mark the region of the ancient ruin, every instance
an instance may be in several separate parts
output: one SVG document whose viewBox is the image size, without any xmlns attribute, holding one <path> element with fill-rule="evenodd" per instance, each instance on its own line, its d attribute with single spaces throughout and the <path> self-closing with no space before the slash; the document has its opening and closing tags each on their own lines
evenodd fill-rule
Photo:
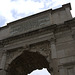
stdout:
<svg viewBox="0 0 75 75">
<path fill-rule="evenodd" d="M 15 21 L 7 24 L 7 26 L 1 27 L 0 30 L 0 75 L 26 75 L 30 73 L 34 70 L 38 69 L 47 68 L 47 69 L 51 74 L 52 75 L 75 75 L 75 18 L 72 17 L 71 12 L 71 7 L 70 3 L 68 3 L 57 9 L 53 10 L 51 9 L 41 12 L 40 13 L 29 16 Z"/>
</svg>

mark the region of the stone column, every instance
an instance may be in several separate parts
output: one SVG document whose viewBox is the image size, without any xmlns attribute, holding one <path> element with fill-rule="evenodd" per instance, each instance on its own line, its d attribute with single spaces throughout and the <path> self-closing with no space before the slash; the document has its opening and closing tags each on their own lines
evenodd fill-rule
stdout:
<svg viewBox="0 0 75 75">
<path fill-rule="evenodd" d="M 75 64 L 74 66 L 74 74 L 75 72 Z"/>
<path fill-rule="evenodd" d="M 51 51 L 51 55 L 50 66 L 53 70 L 52 75 L 59 75 L 58 72 L 58 62 L 56 50 L 55 39 L 53 38 L 50 39 L 50 43 L 51 49 L 50 47 Z"/>
<path fill-rule="evenodd" d="M 60 74 L 61 75 L 65 75 L 65 70 L 63 68 L 59 70 Z"/>
<path fill-rule="evenodd" d="M 52 37 L 50 41 L 51 49 L 51 59 L 53 59 L 57 58 L 56 48 L 55 43 L 55 39 L 53 38 Z"/>
<path fill-rule="evenodd" d="M 6 59 L 6 53 L 5 51 L 2 57 L 2 59 L 0 65 L 0 75 L 6 75 L 5 67 Z"/>
</svg>

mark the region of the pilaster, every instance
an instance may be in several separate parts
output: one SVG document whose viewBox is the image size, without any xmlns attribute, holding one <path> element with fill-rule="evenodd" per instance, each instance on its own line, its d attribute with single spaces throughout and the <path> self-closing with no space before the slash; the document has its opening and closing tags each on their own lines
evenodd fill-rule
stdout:
<svg viewBox="0 0 75 75">
<path fill-rule="evenodd" d="M 62 67 L 59 71 L 60 75 L 65 75 L 65 69 L 63 68 Z"/>
<path fill-rule="evenodd" d="M 50 39 L 51 51 L 51 59 L 53 59 L 57 58 L 56 48 L 55 43 L 55 39 L 53 38 Z"/>
<path fill-rule="evenodd" d="M 4 51 L 1 61 L 0 66 L 0 75 L 6 75 L 5 67 L 6 59 L 6 54 L 7 56 L 6 51 Z"/>
<path fill-rule="evenodd" d="M 54 75 L 59 75 L 58 70 L 58 61 L 57 57 L 56 46 L 55 42 L 56 42 L 55 38 L 52 38 L 48 41 L 50 41 L 50 45 L 51 49 L 50 47 L 51 51 L 51 55 L 50 66 L 53 70 L 51 74 Z"/>
</svg>

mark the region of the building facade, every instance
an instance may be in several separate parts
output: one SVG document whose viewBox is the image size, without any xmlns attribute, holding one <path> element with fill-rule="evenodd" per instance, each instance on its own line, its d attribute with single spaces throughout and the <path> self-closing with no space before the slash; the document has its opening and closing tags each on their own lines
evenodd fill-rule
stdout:
<svg viewBox="0 0 75 75">
<path fill-rule="evenodd" d="M 34 70 L 38 69 L 47 68 L 47 69 L 51 74 L 52 75 L 75 75 L 75 18 L 72 17 L 70 10 L 71 10 L 71 6 L 70 3 L 64 5 L 60 8 L 53 10 L 52 9 L 44 11 L 40 13 L 29 16 L 13 22 L 7 24 L 7 26 L 1 27 L 0 30 L 0 75 L 26 75 Z"/>
</svg>

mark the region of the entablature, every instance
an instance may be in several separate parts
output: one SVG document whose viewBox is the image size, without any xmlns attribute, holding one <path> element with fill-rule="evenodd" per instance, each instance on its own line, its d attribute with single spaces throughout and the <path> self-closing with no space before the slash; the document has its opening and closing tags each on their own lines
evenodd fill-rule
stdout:
<svg viewBox="0 0 75 75">
<path fill-rule="evenodd" d="M 56 24 L 49 26 L 39 29 L 35 30 L 31 32 L 26 33 L 15 36 L 6 38 L 6 39 L 1 40 L 1 43 L 5 45 L 9 44 L 20 41 L 29 39 L 33 38 L 31 39 L 36 38 L 41 36 L 50 35 L 52 32 L 53 34 L 53 35 L 62 31 L 71 30 L 72 27 L 75 27 L 75 19 L 72 19 L 72 20 L 64 22 L 64 24 L 56 25 Z"/>
</svg>

